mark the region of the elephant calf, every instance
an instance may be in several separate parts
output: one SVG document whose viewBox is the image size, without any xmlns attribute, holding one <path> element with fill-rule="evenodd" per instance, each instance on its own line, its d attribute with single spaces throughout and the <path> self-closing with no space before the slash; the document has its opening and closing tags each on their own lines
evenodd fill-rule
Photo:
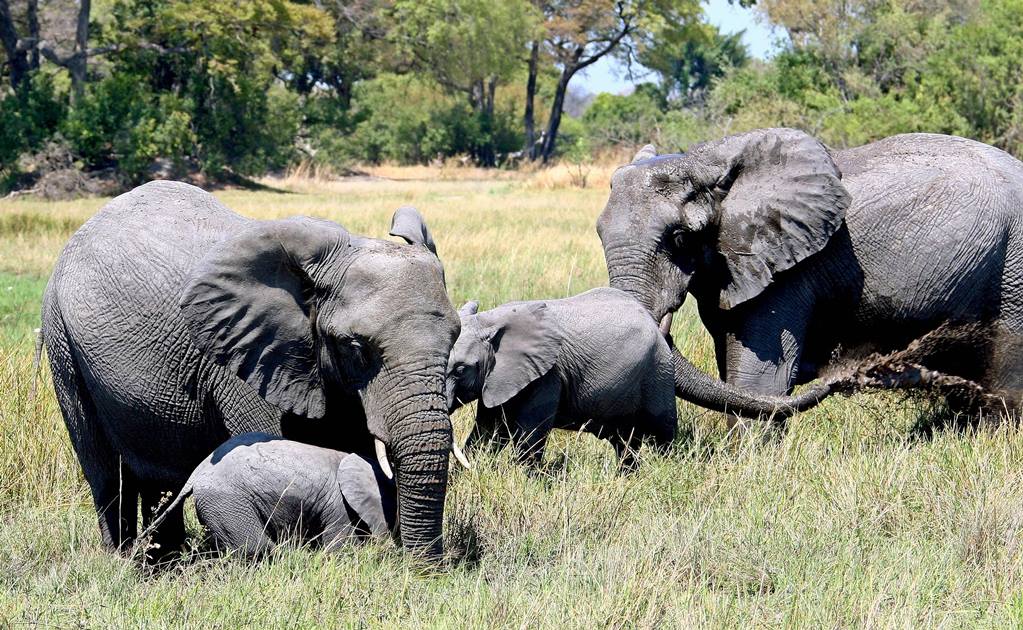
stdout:
<svg viewBox="0 0 1023 630">
<path fill-rule="evenodd" d="M 388 534 L 395 521 L 395 488 L 376 464 L 360 456 L 253 432 L 233 437 L 219 447 L 196 468 L 177 497 L 151 525 L 147 534 L 190 495 L 194 493 L 197 516 L 219 549 L 239 552 L 248 558 L 258 558 L 283 541 L 294 541 L 331 550 L 355 538 Z"/>
<path fill-rule="evenodd" d="M 512 440 L 523 458 L 539 464 L 551 428 L 581 429 L 610 440 L 626 469 L 635 467 L 635 456 L 644 436 L 663 446 L 674 439 L 677 423 L 671 350 L 648 311 L 624 292 L 603 287 L 566 299 L 511 303 L 478 314 L 478 304 L 470 301 L 460 309 L 461 331 L 449 358 L 446 388 L 450 411 L 479 398 L 476 422 L 465 447 L 470 451 L 483 439 L 501 447 Z"/>
</svg>

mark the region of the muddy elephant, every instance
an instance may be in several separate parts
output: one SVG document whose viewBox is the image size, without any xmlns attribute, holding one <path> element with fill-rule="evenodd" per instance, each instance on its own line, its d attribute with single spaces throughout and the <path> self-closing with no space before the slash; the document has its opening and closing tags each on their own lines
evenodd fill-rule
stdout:
<svg viewBox="0 0 1023 630">
<path fill-rule="evenodd" d="M 75 450 L 92 493 L 104 544 L 123 549 L 137 536 L 137 504 L 141 497 L 144 522 L 152 517 L 161 494 L 179 490 L 196 465 L 229 436 L 258 431 L 373 455 L 375 442 L 396 473 L 400 538 L 403 547 L 427 554 L 439 554 L 452 433 L 443 390 L 447 358 L 459 330 L 459 319 L 447 296 L 442 269 L 430 232 L 414 208 L 397 210 L 390 230 L 407 244 L 359 237 L 332 222 L 302 217 L 268 221 L 249 220 L 232 212 L 203 190 L 181 183 L 153 182 L 114 199 L 72 236 L 59 258 L 43 298 L 43 335 L 52 369 L 57 397 Z M 165 551 L 179 547 L 185 533 L 180 509 L 163 521 L 155 539 Z"/>
<path fill-rule="evenodd" d="M 1023 308 L 1023 164 L 996 148 L 962 138 L 930 134 L 903 134 L 850 150 L 832 151 L 806 133 L 790 129 L 764 129 L 697 145 L 684 154 L 657 155 L 650 145 L 613 175 L 611 195 L 597 223 L 612 286 L 631 293 L 658 319 L 671 315 L 691 293 L 714 342 L 719 376 L 729 384 L 757 394 L 779 395 L 820 375 L 825 368 L 857 360 L 868 353 L 894 351 L 927 337 L 916 359 L 931 368 L 976 381 L 1020 403 Z"/>
</svg>

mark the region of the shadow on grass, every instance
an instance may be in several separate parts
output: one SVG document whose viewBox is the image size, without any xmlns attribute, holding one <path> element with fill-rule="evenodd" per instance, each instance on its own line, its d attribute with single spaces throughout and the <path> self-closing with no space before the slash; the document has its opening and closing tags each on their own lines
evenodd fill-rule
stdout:
<svg viewBox="0 0 1023 630">
<path fill-rule="evenodd" d="M 918 442 L 929 442 L 937 435 L 944 432 L 951 432 L 959 434 L 971 434 L 986 427 L 990 427 L 1009 422 L 1018 422 L 1019 416 L 1013 413 L 1000 413 L 978 409 L 968 401 L 960 400 L 952 396 L 942 398 L 920 399 L 921 409 L 909 432 L 910 440 Z"/>
</svg>

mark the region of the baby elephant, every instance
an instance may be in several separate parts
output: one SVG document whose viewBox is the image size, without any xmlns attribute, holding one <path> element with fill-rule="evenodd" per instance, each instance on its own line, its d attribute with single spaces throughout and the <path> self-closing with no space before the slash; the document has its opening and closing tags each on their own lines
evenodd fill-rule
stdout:
<svg viewBox="0 0 1023 630">
<path fill-rule="evenodd" d="M 603 287 L 566 299 L 511 303 L 478 314 L 478 304 L 470 301 L 459 310 L 462 328 L 449 359 L 446 389 L 450 411 L 479 398 L 476 422 L 465 446 L 470 451 L 483 440 L 502 447 L 510 441 L 519 448 L 522 458 L 539 464 L 551 428 L 586 430 L 611 441 L 625 469 L 634 468 L 636 454 L 644 436 L 661 446 L 674 439 L 677 424 L 671 349 L 648 312 L 625 292 Z"/>
<path fill-rule="evenodd" d="M 201 524 L 208 530 L 218 549 L 236 551 L 249 558 L 258 558 L 283 541 L 294 541 L 331 550 L 352 539 L 369 535 L 386 535 L 394 527 L 396 502 L 394 487 L 375 463 L 360 456 L 283 439 L 261 433 L 246 433 L 227 440 L 196 468 L 175 500 L 154 522 L 143 536 L 153 529 L 190 494 L 194 494 L 196 513 Z"/>
</svg>

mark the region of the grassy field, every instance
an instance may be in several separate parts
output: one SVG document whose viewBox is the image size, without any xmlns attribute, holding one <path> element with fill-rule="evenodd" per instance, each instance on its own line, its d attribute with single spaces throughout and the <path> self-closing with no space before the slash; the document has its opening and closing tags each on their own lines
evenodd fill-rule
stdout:
<svg viewBox="0 0 1023 630">
<path fill-rule="evenodd" d="M 1023 434 L 1017 426 L 992 424 L 975 430 L 931 429 L 932 405 L 879 393 L 832 400 L 790 422 L 787 432 L 761 427 L 729 435 L 720 416 L 680 403 L 681 440 L 667 456 L 646 455 L 637 473 L 619 477 L 610 447 L 589 437 L 560 433 L 547 457 L 564 461 L 548 475 L 528 475 L 503 453 L 454 476 L 446 512 L 447 544 L 466 558 L 440 570 L 426 570 L 384 540 L 329 556 L 291 547 L 256 565 L 196 553 L 167 571 L 155 572 L 101 550 L 93 511 L 44 369 L 33 397 L 32 332 L 39 324 L 38 305 L 51 265 L 71 232 L 103 204 L 103 200 L 56 203 L 20 200 L 0 203 L 0 626 L 81 627 L 737 627 L 1009 627 L 1023 624 Z M 277 181 L 288 193 L 227 191 L 217 195 L 241 214 L 264 218 L 309 214 L 339 221 L 354 232 L 383 237 L 396 206 L 413 203 L 425 214 L 437 241 L 455 306 L 472 297 L 487 308 L 507 300 L 566 296 L 607 282 L 594 222 L 606 198 L 606 173 L 595 173 L 587 190 L 566 188 L 550 175 L 472 181 L 416 171 L 421 180 Z M 712 365 L 711 347 L 689 304 L 673 331 L 683 351 L 705 370 Z M 465 411 L 454 418 L 457 435 L 464 438 L 471 416 Z"/>
</svg>

